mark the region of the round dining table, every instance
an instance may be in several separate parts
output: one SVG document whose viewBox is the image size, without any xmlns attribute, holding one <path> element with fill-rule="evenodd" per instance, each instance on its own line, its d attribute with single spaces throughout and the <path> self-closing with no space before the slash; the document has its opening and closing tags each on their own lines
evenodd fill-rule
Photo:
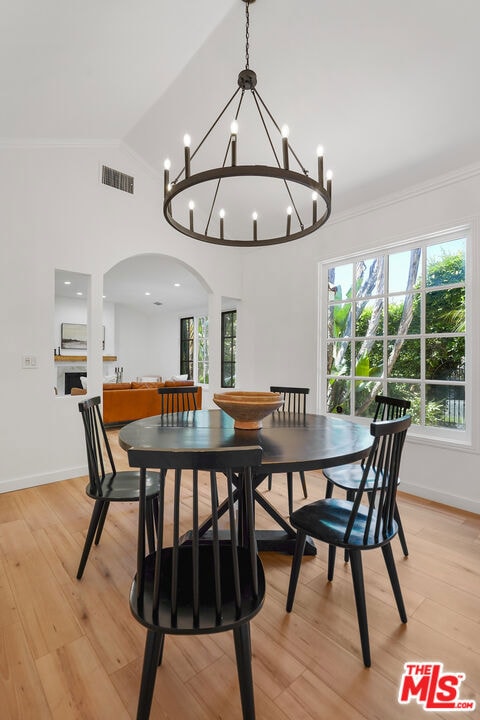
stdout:
<svg viewBox="0 0 480 720">
<path fill-rule="evenodd" d="M 270 516 L 281 529 L 257 531 L 258 550 L 270 550 L 292 553 L 294 546 L 296 533 L 289 523 L 257 488 L 268 474 L 315 470 L 362 460 L 368 453 L 373 441 L 367 426 L 340 417 L 312 414 L 299 414 L 284 412 L 274 412 L 262 421 L 262 427 L 257 430 L 235 430 L 233 419 L 221 410 L 209 409 L 154 416 L 134 421 L 122 427 L 119 433 L 119 444 L 125 450 L 136 448 L 165 450 L 178 449 L 218 449 L 227 447 L 260 445 L 263 451 L 261 467 L 257 469 L 254 481 L 254 499 Z M 305 554 L 315 554 L 316 550 L 313 542 L 307 542 Z M 210 527 L 206 520 L 204 532 Z"/>
</svg>

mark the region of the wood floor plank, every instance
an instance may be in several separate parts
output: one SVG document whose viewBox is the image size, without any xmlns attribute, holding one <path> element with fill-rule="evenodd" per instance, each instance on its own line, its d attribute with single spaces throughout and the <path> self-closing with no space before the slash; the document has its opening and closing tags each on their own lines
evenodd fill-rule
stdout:
<svg viewBox="0 0 480 720">
<path fill-rule="evenodd" d="M 3 556 L 0 554 L 0 628 L 19 622 L 19 618 L 13 593 L 5 569 Z"/>
<path fill-rule="evenodd" d="M 1 494 L 0 511 L 0 524 L 6 523 L 21 519 L 22 513 L 19 502 L 20 493 L 14 492 L 10 492 Z"/>
<path fill-rule="evenodd" d="M 222 718 L 222 720 L 242 720 L 240 693 L 238 683 L 236 663 L 226 657 L 218 660 L 214 665 L 198 674 L 188 682 L 189 687 L 194 691 L 198 700 L 204 704 L 209 718 Z M 257 717 L 263 720 L 286 720 L 286 716 L 278 705 L 265 695 L 260 687 L 255 685 L 255 701 Z M 256 666 L 255 657 L 253 657 L 252 666 L 254 678 L 256 677 Z"/>
<path fill-rule="evenodd" d="M 198 700 L 195 694 L 186 683 L 180 680 L 176 672 L 175 667 L 166 657 L 160 668 L 158 669 L 152 706 L 151 715 L 151 720 L 211 720 L 222 717 L 218 714 L 212 715 L 205 709 L 204 704 Z M 135 718 L 142 666 L 142 659 L 140 658 L 112 675 L 112 681 L 127 707 L 130 718 Z"/>
<path fill-rule="evenodd" d="M 0 715 L 3 720 L 53 720 L 37 669 L 20 622 L 14 622 L 10 624 L 3 624 L 0 630 Z"/>
<path fill-rule="evenodd" d="M 48 485 L 42 486 L 42 495 L 52 511 L 59 517 L 62 518 L 62 522 L 72 531 L 77 530 L 82 531 L 87 529 L 91 514 L 91 503 L 86 501 L 85 488 L 87 481 L 86 476 Z"/>
<path fill-rule="evenodd" d="M 32 487 L 24 490 L 16 496 L 17 503 L 23 519 L 33 532 L 42 528 L 59 524 L 59 515 L 54 511 L 54 506 L 49 503 L 43 487 Z M 31 511 L 32 506 L 36 508 L 35 515 Z"/>
<path fill-rule="evenodd" d="M 187 682 L 199 672 L 211 667 L 216 661 L 224 656 L 224 651 L 213 635 L 198 635 L 200 636 L 169 637 L 165 639 L 165 658 L 174 669 L 175 672 L 183 682 Z M 145 640 L 146 630 L 144 630 L 144 638 Z"/>
<path fill-rule="evenodd" d="M 308 716 L 315 720 L 321 720 L 325 718 L 347 718 L 351 720 L 369 720 L 351 704 L 346 701 L 322 681 L 320 677 L 310 670 L 306 669 L 302 675 L 289 686 L 289 693 L 295 701 L 295 707 L 308 711 Z M 279 702 L 283 703 L 284 697 L 280 696 Z"/>
<path fill-rule="evenodd" d="M 37 660 L 37 667 L 45 692 L 53 720 L 76 720 L 80 718 L 87 720 L 104 720 L 108 716 L 117 720 L 128 720 L 129 715 L 106 671 L 91 647 L 87 638 L 83 637 L 61 647 Z"/>
<path fill-rule="evenodd" d="M 252 656 L 255 663 L 255 684 L 264 692 L 266 696 L 273 699 L 278 697 L 285 687 L 295 680 L 304 670 L 304 664 L 297 661 L 289 653 L 285 653 L 284 643 L 277 643 L 270 633 L 266 633 L 258 621 L 257 615 L 251 623 Z M 219 644 L 230 658 L 235 664 L 235 654 L 232 633 L 221 633 L 214 636 L 215 642 Z"/>
<path fill-rule="evenodd" d="M 100 587 L 98 583 L 74 581 L 62 586 L 62 592 L 66 597 L 73 617 L 77 618 L 82 630 L 82 634 L 86 636 L 105 670 L 111 674 L 143 653 L 144 634 L 139 624 L 134 621 L 130 613 L 128 601 L 128 589 L 122 594 L 111 584 L 107 583 Z"/>
<path fill-rule="evenodd" d="M 14 597 L 19 616 L 34 658 L 38 658 L 65 644 L 81 636 L 82 632 L 81 628 L 54 582 L 54 575 L 26 523 L 22 520 L 0 525 L 0 543 L 4 552 L 6 574 Z"/>
</svg>

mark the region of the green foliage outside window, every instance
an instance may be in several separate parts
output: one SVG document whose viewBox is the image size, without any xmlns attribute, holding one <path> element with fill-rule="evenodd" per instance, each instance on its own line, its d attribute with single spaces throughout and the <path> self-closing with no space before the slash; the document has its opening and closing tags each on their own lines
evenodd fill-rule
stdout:
<svg viewBox="0 0 480 720">
<path fill-rule="evenodd" d="M 202 384 L 208 384 L 209 378 L 208 337 L 208 317 L 187 317 L 180 320 L 180 374 L 187 374 L 189 379 Z"/>
<path fill-rule="evenodd" d="M 189 379 L 193 379 L 194 337 L 194 317 L 187 317 L 180 320 L 180 374 L 187 374 Z"/>
<path fill-rule="evenodd" d="M 465 242 L 461 239 L 410 250 L 330 268 L 327 349 L 327 411 L 371 417 L 374 411 L 374 396 L 380 393 L 410 399 L 413 419 L 416 424 L 465 429 Z"/>
<path fill-rule="evenodd" d="M 236 363 L 236 331 L 237 311 L 230 311 L 222 312 L 222 322 L 221 343 L 222 347 L 221 370 L 221 386 L 225 388 L 231 388 L 235 387 Z"/>
<path fill-rule="evenodd" d="M 197 321 L 197 371 L 198 377 L 197 382 L 204 384 L 208 384 L 209 380 L 209 368 L 208 345 L 208 317 L 200 317 Z"/>
</svg>

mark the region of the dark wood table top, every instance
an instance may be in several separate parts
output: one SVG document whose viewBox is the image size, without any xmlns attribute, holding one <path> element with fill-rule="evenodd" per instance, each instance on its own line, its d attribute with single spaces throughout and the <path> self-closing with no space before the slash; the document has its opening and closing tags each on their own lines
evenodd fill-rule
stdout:
<svg viewBox="0 0 480 720">
<path fill-rule="evenodd" d="M 324 468 L 356 461 L 367 455 L 372 441 L 368 426 L 358 424 L 342 418 L 320 415 L 308 414 L 304 417 L 287 413 L 274 413 L 263 420 L 263 427 L 258 430 L 236 430 L 233 426 L 233 419 L 219 409 L 193 411 L 166 416 L 154 416 L 131 422 L 119 431 L 119 445 L 126 450 L 132 447 L 162 449 L 183 449 L 218 448 L 242 445 L 260 445 L 263 449 L 262 470 L 265 474 Z"/>
</svg>

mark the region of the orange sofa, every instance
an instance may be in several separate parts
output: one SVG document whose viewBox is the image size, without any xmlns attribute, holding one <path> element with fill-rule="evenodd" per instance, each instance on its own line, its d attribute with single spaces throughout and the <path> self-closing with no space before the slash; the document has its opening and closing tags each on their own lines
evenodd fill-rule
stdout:
<svg viewBox="0 0 480 720">
<path fill-rule="evenodd" d="M 161 399 L 157 391 L 159 387 L 193 386 L 193 381 L 167 381 L 159 383 L 143 383 L 139 382 L 110 384 L 103 384 L 103 419 L 105 424 L 111 424 L 127 422 L 142 418 L 161 414 Z M 197 409 L 201 409 L 202 403 L 202 388 L 198 387 L 196 394 L 196 401 Z"/>
<path fill-rule="evenodd" d="M 193 386 L 193 381 L 175 381 L 174 380 L 156 383 L 144 382 L 121 383 L 103 384 L 103 420 L 105 424 L 119 424 L 147 417 L 161 414 L 161 399 L 157 391 L 159 387 Z M 202 403 L 202 387 L 198 386 L 196 394 L 196 401 L 197 409 L 201 409 Z M 76 389 L 75 393 L 73 387 L 71 394 L 86 394 L 85 390 Z"/>
</svg>

